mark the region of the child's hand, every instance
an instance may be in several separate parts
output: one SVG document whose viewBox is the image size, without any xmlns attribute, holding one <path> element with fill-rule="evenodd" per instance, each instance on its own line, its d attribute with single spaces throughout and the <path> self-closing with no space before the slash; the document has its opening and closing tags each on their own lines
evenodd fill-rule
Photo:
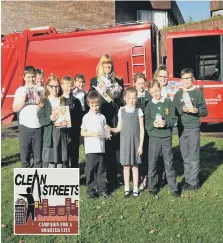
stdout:
<svg viewBox="0 0 223 243">
<path fill-rule="evenodd" d="M 100 132 L 92 132 L 91 135 L 93 137 L 100 139 L 102 138 Z"/>
<path fill-rule="evenodd" d="M 193 107 L 190 112 L 194 114 L 198 113 L 198 109 L 195 107 Z"/>
<path fill-rule="evenodd" d="M 160 126 L 159 122 L 155 120 L 153 124 L 155 128 L 156 126 L 156 128 L 160 127 Z"/>
<path fill-rule="evenodd" d="M 189 108 L 186 106 L 184 106 L 183 109 L 184 112 L 189 113 Z"/>
<path fill-rule="evenodd" d="M 165 123 L 166 125 L 165 120 L 162 120 L 160 123 L 161 128 L 162 127 L 165 127 Z"/>
<path fill-rule="evenodd" d="M 50 117 L 51 121 L 56 121 L 58 117 L 58 111 L 57 110 L 53 110 Z"/>
<path fill-rule="evenodd" d="M 142 146 L 139 146 L 137 154 L 140 156 L 142 155 Z"/>
</svg>

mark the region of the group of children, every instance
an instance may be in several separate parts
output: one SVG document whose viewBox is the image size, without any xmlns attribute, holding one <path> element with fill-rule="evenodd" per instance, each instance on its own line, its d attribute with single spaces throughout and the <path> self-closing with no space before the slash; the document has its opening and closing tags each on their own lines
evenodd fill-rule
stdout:
<svg viewBox="0 0 223 243">
<path fill-rule="evenodd" d="M 191 69 L 184 69 L 181 73 L 181 78 L 183 85 L 183 90 L 179 90 L 172 99 L 167 96 L 168 72 L 164 66 L 159 67 L 154 75 L 154 79 L 148 83 L 148 91 L 145 90 L 146 78 L 143 73 L 137 73 L 134 77 L 134 86 L 124 90 L 123 99 L 125 105 L 118 110 L 118 123 L 116 127 L 107 124 L 106 117 L 100 113 L 100 106 L 103 99 L 95 89 L 86 94 L 84 88 L 85 79 L 83 75 L 78 75 L 73 79 L 69 76 L 64 76 L 61 81 L 54 75 L 49 76 L 45 85 L 44 96 L 38 104 L 32 105 L 26 104 L 25 89 L 31 85 L 42 85 L 41 81 L 37 83 L 36 70 L 31 66 L 25 68 L 24 74 L 25 86 L 19 88 L 16 92 L 13 107 L 14 111 L 19 113 L 19 138 L 22 167 L 30 167 L 30 159 L 33 155 L 33 166 L 56 168 L 69 167 L 69 158 L 71 158 L 71 167 L 78 167 L 79 143 L 80 134 L 84 139 L 84 143 L 86 167 L 86 178 L 87 190 L 89 198 L 100 196 L 107 197 L 107 167 L 105 158 L 106 152 L 105 140 L 120 132 L 120 162 L 123 167 L 124 183 L 124 196 L 128 198 L 131 194 L 130 185 L 130 169 L 132 169 L 133 181 L 133 197 L 139 197 L 139 190 L 148 186 L 149 193 L 156 195 L 160 186 L 166 179 L 169 185 L 171 193 L 175 197 L 181 196 L 176 179 L 177 175 L 173 163 L 172 140 L 172 128 L 177 125 L 179 133 L 180 147 L 184 164 L 184 173 L 185 181 L 182 190 L 195 190 L 199 188 L 199 181 L 198 177 L 200 160 L 200 117 L 207 115 L 207 107 L 202 92 L 195 89 L 193 85 L 194 75 Z M 58 128 L 53 125 L 58 116 L 57 109 L 61 104 L 69 106 L 71 117 L 71 128 Z M 191 99 L 192 107 L 188 107 L 183 98 L 186 92 Z"/>
<path fill-rule="evenodd" d="M 13 111 L 18 114 L 20 151 L 22 166 L 24 168 L 34 167 L 53 168 L 60 168 L 69 167 L 69 161 L 71 161 L 71 168 L 78 168 L 79 150 L 80 128 L 83 116 L 87 108 L 85 105 L 86 94 L 83 88 L 85 81 L 83 74 L 77 74 L 74 79 L 69 76 L 64 76 L 60 81 L 56 75 L 52 74 L 47 79 L 43 93 L 44 93 L 43 98 L 36 99 L 36 103 L 30 104 L 27 100 L 27 94 L 26 92 L 28 88 L 37 88 L 42 86 L 44 77 L 43 71 L 30 66 L 25 67 L 23 77 L 25 82 L 24 86 L 18 88 L 15 93 L 13 105 Z M 58 109 L 61 105 L 65 106 L 69 106 L 72 126 L 69 128 L 59 127 L 53 126 L 58 117 Z"/>
</svg>

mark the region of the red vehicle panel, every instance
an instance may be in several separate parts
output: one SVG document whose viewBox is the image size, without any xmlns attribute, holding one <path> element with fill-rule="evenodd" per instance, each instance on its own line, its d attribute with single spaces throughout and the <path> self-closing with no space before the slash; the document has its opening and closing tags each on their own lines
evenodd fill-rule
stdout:
<svg viewBox="0 0 223 243">
<path fill-rule="evenodd" d="M 55 28 L 49 28 L 45 30 L 26 30 L 21 33 L 12 34 L 13 41 L 8 44 L 5 43 L 9 41 L 7 36 L 2 41 L 2 58 L 4 61 L 2 67 L 2 118 L 4 118 L 12 112 L 13 95 L 18 87 L 23 84 L 22 74 L 25 66 L 28 65 L 43 69 L 46 77 L 53 73 L 61 78 L 65 75 L 70 75 L 73 77 L 78 73 L 83 73 L 86 78 L 86 89 L 88 91 L 90 79 L 96 75 L 96 67 L 99 60 L 103 54 L 108 53 L 113 57 L 117 74 L 123 78 L 125 86 L 132 85 L 133 74 L 137 72 L 145 72 L 148 80 L 152 79 L 152 62 L 151 35 L 152 25 L 149 23 L 139 24 L 134 24 L 124 25 L 102 29 L 87 30 L 81 31 L 76 31 L 68 33 L 56 33 Z M 6 123 L 12 120 L 12 116 L 6 120 L 1 121 Z"/>
<path fill-rule="evenodd" d="M 191 68 L 194 70 L 195 78 L 195 86 L 203 90 L 208 109 L 208 116 L 201 119 L 201 122 L 223 122 L 223 30 L 199 30 L 197 31 L 171 32 L 167 36 L 167 66 L 169 71 L 170 81 L 176 81 L 175 85 L 182 87 L 180 79 L 180 71 L 184 68 Z"/>
</svg>

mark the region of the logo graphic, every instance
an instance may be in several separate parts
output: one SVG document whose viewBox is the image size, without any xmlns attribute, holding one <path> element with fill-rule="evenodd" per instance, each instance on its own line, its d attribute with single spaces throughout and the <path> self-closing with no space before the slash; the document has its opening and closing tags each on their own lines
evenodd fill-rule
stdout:
<svg viewBox="0 0 223 243">
<path fill-rule="evenodd" d="M 169 110 L 170 109 L 166 108 L 165 107 L 164 112 L 167 116 L 169 114 Z"/>
<path fill-rule="evenodd" d="M 52 169 L 40 169 L 14 168 L 14 234 L 48 234 L 71 235 L 79 233 L 79 169 L 58 169 L 60 168 Z"/>
</svg>

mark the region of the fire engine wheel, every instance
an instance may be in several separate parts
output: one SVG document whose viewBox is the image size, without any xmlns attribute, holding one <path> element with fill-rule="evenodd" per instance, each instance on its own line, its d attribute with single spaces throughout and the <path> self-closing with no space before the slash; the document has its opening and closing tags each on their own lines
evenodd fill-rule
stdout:
<svg viewBox="0 0 223 243">
<path fill-rule="evenodd" d="M 201 123 L 200 130 L 201 132 L 205 132 L 207 130 L 208 124 L 209 123 Z"/>
</svg>

